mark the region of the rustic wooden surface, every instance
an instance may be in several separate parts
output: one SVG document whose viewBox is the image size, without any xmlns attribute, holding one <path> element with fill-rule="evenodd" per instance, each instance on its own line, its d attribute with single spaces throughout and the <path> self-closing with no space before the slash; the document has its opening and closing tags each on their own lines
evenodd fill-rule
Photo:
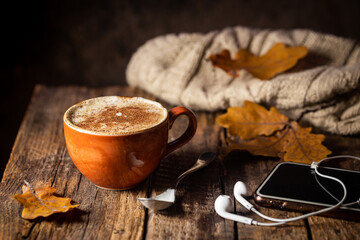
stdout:
<svg viewBox="0 0 360 240">
<path fill-rule="evenodd" d="M 156 99 L 141 91 L 127 87 L 110 87 L 95 89 L 71 86 L 67 87 L 47 87 L 38 85 L 35 89 L 32 99 L 18 134 L 0 186 L 0 239 L 357 239 L 360 231 L 360 223 L 321 217 L 314 217 L 279 227 L 263 227 L 249 226 L 222 219 L 214 211 L 213 204 L 219 194 L 224 193 L 233 197 L 232 191 L 234 183 L 239 180 L 246 182 L 249 190 L 253 191 L 273 167 L 277 164 L 277 160 L 260 157 L 255 157 L 243 152 L 234 152 L 224 158 L 219 158 L 207 168 L 187 177 L 179 186 L 176 204 L 168 209 L 157 213 L 143 208 L 137 201 L 137 197 L 153 196 L 163 191 L 173 183 L 177 176 L 190 167 L 202 151 L 219 151 L 224 143 L 224 131 L 216 125 L 215 118 L 219 113 L 197 112 L 198 128 L 196 135 L 188 144 L 166 157 L 153 175 L 134 189 L 125 191 L 111 191 L 99 189 L 89 182 L 74 166 L 67 152 L 63 135 L 62 116 L 66 109 L 75 103 L 88 98 L 104 95 L 139 96 Z M 80 204 L 79 208 L 65 214 L 58 214 L 48 217 L 29 221 L 21 218 L 22 206 L 11 197 L 15 194 L 20 193 L 23 180 L 27 180 L 35 187 L 47 184 L 56 188 L 58 195 L 72 198 L 74 202 Z M 328 135 L 325 144 L 336 154 L 352 154 L 360 157 L 360 138 Z M 298 213 L 259 208 L 263 213 L 278 217 L 289 217 L 300 215 Z M 185 119 L 179 119 L 170 133 L 170 139 L 178 136 L 187 123 Z M 236 204 L 236 211 L 251 217 L 255 217 Z M 165 105 L 168 109 L 173 106 Z"/>
</svg>

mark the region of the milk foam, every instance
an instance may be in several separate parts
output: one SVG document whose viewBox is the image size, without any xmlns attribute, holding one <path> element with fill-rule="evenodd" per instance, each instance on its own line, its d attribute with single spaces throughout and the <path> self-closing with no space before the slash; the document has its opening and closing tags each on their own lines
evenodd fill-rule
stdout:
<svg viewBox="0 0 360 240">
<path fill-rule="evenodd" d="M 150 128 L 159 124 L 165 120 L 167 116 L 167 110 L 158 103 L 143 98 L 137 97 L 129 98 L 125 97 L 109 96 L 104 97 L 100 97 L 87 100 L 75 105 L 68 110 L 65 115 L 65 121 L 78 128 L 94 134 L 109 135 L 119 135 L 139 132 Z"/>
</svg>

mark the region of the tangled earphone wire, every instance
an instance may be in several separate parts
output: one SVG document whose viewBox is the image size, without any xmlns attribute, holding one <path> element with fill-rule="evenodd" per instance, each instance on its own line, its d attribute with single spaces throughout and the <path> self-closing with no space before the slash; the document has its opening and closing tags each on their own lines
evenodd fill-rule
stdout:
<svg viewBox="0 0 360 240">
<path fill-rule="evenodd" d="M 349 206 L 353 205 L 358 204 L 360 205 L 360 199 L 354 202 L 343 204 L 347 196 L 347 190 L 345 185 L 342 181 L 337 178 L 318 172 L 318 166 L 326 160 L 341 158 L 349 158 L 357 160 L 360 160 L 360 158 L 355 156 L 347 155 L 339 155 L 325 158 L 317 162 L 313 162 L 311 165 L 311 169 L 315 171 L 315 176 L 319 176 L 337 182 L 342 186 L 344 193 L 342 198 L 339 201 L 338 199 L 336 204 L 326 208 L 299 216 L 291 218 L 284 219 L 280 219 L 267 216 L 256 210 L 254 206 L 248 201 L 243 197 L 247 195 L 246 185 L 243 182 L 239 181 L 234 185 L 234 195 L 237 201 L 242 205 L 248 210 L 253 212 L 264 219 L 268 220 L 273 222 L 260 222 L 250 218 L 231 213 L 232 209 L 232 205 L 230 197 L 226 195 L 220 195 L 216 200 L 214 206 L 215 206 L 215 210 L 221 217 L 238 222 L 250 225 L 265 226 L 276 226 L 288 223 L 288 222 L 297 221 L 312 216 L 333 210 L 342 206 Z M 334 197 L 325 189 L 327 193 Z"/>
</svg>

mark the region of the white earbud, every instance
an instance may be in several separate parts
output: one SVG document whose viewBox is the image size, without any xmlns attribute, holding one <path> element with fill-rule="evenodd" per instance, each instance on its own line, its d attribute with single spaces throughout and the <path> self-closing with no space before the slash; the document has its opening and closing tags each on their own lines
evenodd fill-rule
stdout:
<svg viewBox="0 0 360 240">
<path fill-rule="evenodd" d="M 229 212 L 232 211 L 232 204 L 229 196 L 225 195 L 219 195 L 215 202 L 215 210 L 221 217 L 234 221 L 239 222 L 250 225 L 255 224 L 255 221 L 253 219 L 241 216 Z"/>
<path fill-rule="evenodd" d="M 237 215 L 229 212 L 232 211 L 232 204 L 229 196 L 225 195 L 220 195 L 215 201 L 215 211 L 223 218 L 249 225 L 268 226 L 275 226 L 279 225 L 284 224 L 284 222 L 268 223 L 259 222 L 247 217 Z"/>
<path fill-rule="evenodd" d="M 308 217 L 316 215 L 320 213 L 326 212 L 336 208 L 340 207 L 346 198 L 347 192 L 346 188 L 342 181 L 336 178 L 319 173 L 315 167 L 315 171 L 319 176 L 336 181 L 337 182 L 342 186 L 344 191 L 344 195 L 342 199 L 336 204 L 332 206 L 313 212 L 309 213 L 299 216 L 291 218 L 284 219 L 280 219 L 267 216 L 256 210 L 254 206 L 246 200 L 243 196 L 246 195 L 246 187 L 244 183 L 240 181 L 237 182 L 234 186 L 234 195 L 237 201 L 244 206 L 244 207 L 253 212 L 259 216 L 267 220 L 272 221 L 277 223 L 264 223 L 253 221 L 253 223 L 256 222 L 256 225 L 267 226 L 273 226 L 287 223 L 288 222 L 300 220 Z"/>
<path fill-rule="evenodd" d="M 273 221 L 273 223 L 258 222 L 250 218 L 245 217 L 230 213 L 232 210 L 232 206 L 231 201 L 229 196 L 225 195 L 221 195 L 216 199 L 215 204 L 215 210 L 221 217 L 238 222 L 251 225 L 266 226 L 276 226 L 288 223 L 288 222 L 295 221 L 329 211 L 337 208 L 341 206 L 345 199 L 347 195 L 347 191 L 346 187 L 342 181 L 334 177 L 323 174 L 318 172 L 317 167 L 322 161 L 330 159 L 346 157 L 355 159 L 360 161 L 360 158 L 352 156 L 344 155 L 339 156 L 329 157 L 323 159 L 317 163 L 313 163 L 311 167 L 315 172 L 318 176 L 332 180 L 338 182 L 342 186 L 344 193 L 342 199 L 338 201 L 338 203 L 329 207 L 320 210 L 295 217 L 286 219 L 279 219 L 270 217 L 263 214 L 256 210 L 254 206 L 243 197 L 247 195 L 246 187 L 244 183 L 240 181 L 237 182 L 234 187 L 234 195 L 237 201 L 243 205 L 247 209 L 255 213 L 261 217 L 268 220 Z M 356 204 L 356 202 L 350 204 Z"/>
<path fill-rule="evenodd" d="M 247 209 L 250 211 L 255 207 L 242 196 L 247 196 L 247 191 L 246 187 L 244 183 L 240 181 L 239 181 L 235 184 L 234 189 L 234 195 L 237 201 L 241 204 Z"/>
<path fill-rule="evenodd" d="M 283 219 L 272 218 L 265 215 L 256 210 L 254 206 L 243 197 L 247 195 L 247 191 L 246 186 L 243 182 L 239 181 L 234 185 L 234 191 L 233 189 L 234 195 L 234 196 L 238 202 L 242 205 L 247 209 L 255 213 L 261 217 L 268 220 L 278 222 L 282 222 L 285 220 Z"/>
</svg>

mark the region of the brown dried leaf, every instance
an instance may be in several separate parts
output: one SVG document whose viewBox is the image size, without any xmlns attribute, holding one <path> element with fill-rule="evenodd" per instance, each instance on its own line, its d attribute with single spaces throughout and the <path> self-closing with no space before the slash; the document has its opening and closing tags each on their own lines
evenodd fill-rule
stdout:
<svg viewBox="0 0 360 240">
<path fill-rule="evenodd" d="M 262 80 L 266 80 L 270 79 L 276 75 L 285 71 L 293 67 L 297 64 L 298 60 L 305 57 L 308 53 L 308 49 L 304 46 L 294 47 L 287 47 L 282 43 L 277 43 L 265 54 L 261 56 L 256 56 L 248 50 L 244 49 L 240 49 L 235 55 L 234 59 L 231 59 L 230 52 L 227 50 L 223 50 L 221 53 L 217 54 L 210 55 L 209 59 L 215 67 L 219 67 L 225 71 L 230 75 L 237 78 L 239 70 L 244 69 L 251 73 L 255 77 Z"/>
<path fill-rule="evenodd" d="M 229 108 L 227 113 L 222 115 L 217 118 L 218 123 L 222 126 L 228 129 L 230 136 L 226 139 L 229 145 L 227 151 L 228 152 L 235 149 L 245 150 L 254 155 L 259 155 L 273 157 L 278 157 L 285 161 L 308 163 L 322 159 L 326 157 L 331 153 L 322 143 L 325 138 L 323 134 L 311 134 L 311 128 L 301 128 L 297 122 L 290 122 L 286 116 L 282 115 L 275 108 L 271 108 L 269 112 L 264 108 L 254 103 L 249 102 L 245 102 L 243 107 Z"/>
<path fill-rule="evenodd" d="M 321 144 L 325 137 L 323 134 L 311 134 L 311 128 L 301 128 L 294 120 L 286 129 L 277 132 L 272 136 L 258 136 L 250 140 L 242 140 L 231 138 L 228 139 L 229 147 L 228 151 L 235 150 L 233 149 L 245 150 L 254 155 L 259 155 L 273 157 L 278 157 L 285 161 L 297 162 L 310 164 L 314 161 L 318 161 L 328 156 L 331 152 L 326 147 Z"/>
<path fill-rule="evenodd" d="M 239 136 L 243 140 L 251 139 L 257 136 L 262 135 L 268 136 L 274 133 L 275 131 L 283 129 L 288 122 L 288 117 L 285 116 L 279 113 L 277 109 L 273 107 L 268 110 L 260 105 L 254 103 L 249 101 L 244 101 L 243 107 L 229 107 L 227 113 L 222 115 L 217 118 L 217 122 L 218 122 L 220 126 L 227 128 L 230 134 Z"/>
<path fill-rule="evenodd" d="M 23 194 L 18 194 L 14 195 L 14 198 L 21 203 L 24 207 L 22 214 L 22 217 L 26 219 L 34 219 L 41 216 L 46 217 L 50 215 L 55 213 L 66 212 L 73 208 L 78 207 L 79 204 L 75 205 L 71 205 L 71 198 L 65 198 L 57 197 L 53 195 L 55 193 L 56 189 L 48 186 L 35 190 L 36 197 L 31 193 L 30 188 L 24 185 L 23 188 Z"/>
<path fill-rule="evenodd" d="M 238 138 L 234 137 L 230 137 L 227 139 L 228 145 L 227 153 L 236 149 L 241 150 L 245 150 L 254 155 L 258 155 L 272 157 L 279 157 L 283 156 L 282 152 L 283 150 L 283 146 L 281 141 L 284 137 L 284 134 L 287 134 L 287 131 L 278 131 L 272 136 L 258 136 L 252 139 L 248 140 L 242 140 Z"/>
<path fill-rule="evenodd" d="M 327 157 L 332 152 L 322 145 L 322 143 L 325 139 L 325 136 L 321 134 L 312 134 L 311 132 L 312 128 L 302 128 L 297 122 L 293 121 L 290 126 L 289 132 L 285 135 L 283 147 L 284 157 L 284 161 L 300 162 L 307 163 L 311 163 L 314 161 L 318 161 L 322 159 Z"/>
</svg>

